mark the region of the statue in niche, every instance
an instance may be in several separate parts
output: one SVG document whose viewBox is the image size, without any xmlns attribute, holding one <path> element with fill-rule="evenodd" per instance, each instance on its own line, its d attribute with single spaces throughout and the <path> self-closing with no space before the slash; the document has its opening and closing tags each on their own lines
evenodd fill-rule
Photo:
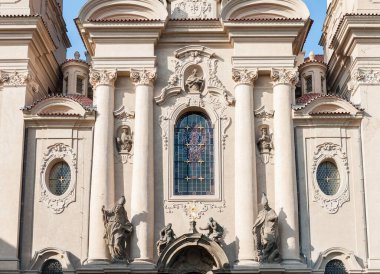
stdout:
<svg viewBox="0 0 380 274">
<path fill-rule="evenodd" d="M 123 127 L 120 136 L 116 138 L 116 139 L 118 150 L 121 153 L 128 153 L 131 151 L 133 143 L 133 137 L 132 135 L 129 127 Z"/>
<path fill-rule="evenodd" d="M 160 256 L 164 249 L 172 242 L 173 242 L 176 237 L 176 236 L 172 228 L 172 224 L 170 222 L 168 225 L 163 228 L 160 232 L 160 238 L 157 242 L 156 244 L 157 248 L 157 252 L 158 256 Z"/>
<path fill-rule="evenodd" d="M 106 210 L 104 205 L 102 208 L 105 231 L 104 238 L 111 254 L 112 262 L 119 263 L 129 263 L 127 256 L 127 242 L 129 237 L 133 230 L 133 225 L 128 221 L 127 213 L 124 207 L 126 197 L 122 196 L 111 210 Z"/>
<path fill-rule="evenodd" d="M 259 213 L 256 221 L 253 227 L 252 232 L 254 236 L 255 244 L 257 252 L 257 261 L 264 263 L 280 263 L 281 259 L 279 249 L 279 244 L 278 221 L 278 217 L 274 210 L 269 207 L 268 201 L 264 192 L 263 194 L 261 204 L 263 205 L 263 209 Z"/>
<path fill-rule="evenodd" d="M 200 227 L 201 230 L 208 230 L 207 237 L 214 241 L 220 245 L 221 245 L 221 242 L 220 242 L 223 236 L 224 231 L 223 227 L 218 224 L 211 216 L 207 225 L 207 226 L 203 228 Z"/>
<path fill-rule="evenodd" d="M 204 86 L 205 81 L 204 81 L 203 77 L 199 77 L 198 74 L 198 69 L 193 69 L 192 73 L 187 79 L 185 84 L 188 89 L 189 92 L 192 93 L 200 93 L 202 90 Z"/>
<path fill-rule="evenodd" d="M 268 127 L 263 126 L 260 130 L 261 132 L 261 136 L 258 140 L 257 145 L 261 154 L 267 153 L 271 153 L 270 152 L 273 148 L 272 138 L 270 134 L 269 136 L 268 129 Z"/>
</svg>

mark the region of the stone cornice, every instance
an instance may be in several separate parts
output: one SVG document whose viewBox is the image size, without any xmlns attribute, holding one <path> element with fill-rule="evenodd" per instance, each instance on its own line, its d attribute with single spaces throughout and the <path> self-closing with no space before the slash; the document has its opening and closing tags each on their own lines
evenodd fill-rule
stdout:
<svg viewBox="0 0 380 274">
<path fill-rule="evenodd" d="M 0 85 L 17 87 L 18 86 L 25 86 L 27 85 L 29 80 L 31 80 L 31 77 L 28 71 L 16 71 L 10 72 L 4 71 L 0 71 Z"/>
<path fill-rule="evenodd" d="M 117 77 L 117 71 L 115 70 L 95 70 L 91 68 L 90 71 L 90 84 L 95 88 L 99 85 L 111 85 L 113 86 L 115 81 Z"/>
<path fill-rule="evenodd" d="M 133 82 L 136 86 L 141 85 L 146 85 L 153 86 L 154 83 L 156 79 L 157 75 L 155 70 L 148 70 L 144 69 L 142 70 L 132 70 L 130 75 Z"/>
<path fill-rule="evenodd" d="M 258 77 L 258 70 L 256 69 L 251 69 L 249 70 L 245 68 L 241 69 L 233 69 L 232 74 L 232 78 L 236 84 L 237 85 L 242 85 L 240 84 L 249 85 L 253 85 L 255 81 Z"/>
<path fill-rule="evenodd" d="M 272 82 L 274 86 L 281 84 L 286 84 L 294 86 L 298 81 L 299 74 L 297 69 L 287 69 L 281 68 L 283 69 L 272 69 L 271 74 Z"/>
</svg>

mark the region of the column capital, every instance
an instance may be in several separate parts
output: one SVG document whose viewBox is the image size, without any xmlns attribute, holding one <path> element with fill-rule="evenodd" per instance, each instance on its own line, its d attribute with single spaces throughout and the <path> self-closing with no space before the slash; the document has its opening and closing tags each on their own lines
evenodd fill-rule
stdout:
<svg viewBox="0 0 380 274">
<path fill-rule="evenodd" d="M 279 84 L 288 84 L 294 86 L 298 81 L 299 74 L 298 69 L 287 69 L 283 68 L 281 69 L 272 69 L 271 74 L 272 82 L 274 86 L 278 85 Z"/>
<path fill-rule="evenodd" d="M 153 86 L 157 76 L 156 71 L 155 69 L 148 70 L 144 69 L 140 70 L 134 70 L 133 68 L 130 75 L 133 82 L 136 86 L 140 85 L 144 85 Z"/>
<path fill-rule="evenodd" d="M 11 86 L 15 87 L 20 86 L 26 86 L 29 80 L 33 79 L 28 71 L 11 71 L 13 72 L 6 71 L 0 71 L 0 84 L 4 85 L 5 86 Z"/>
<path fill-rule="evenodd" d="M 115 81 L 117 77 L 117 71 L 115 70 L 97 70 L 90 68 L 90 75 L 89 73 L 90 79 L 90 84 L 95 88 L 99 85 L 111 85 L 113 86 Z"/>
<path fill-rule="evenodd" d="M 247 68 L 244 68 L 240 69 L 233 69 L 232 74 L 232 79 L 235 81 L 236 85 L 244 84 L 247 85 L 253 85 L 255 81 L 258 77 L 258 70 L 256 69 L 252 69 L 248 70 Z"/>
</svg>

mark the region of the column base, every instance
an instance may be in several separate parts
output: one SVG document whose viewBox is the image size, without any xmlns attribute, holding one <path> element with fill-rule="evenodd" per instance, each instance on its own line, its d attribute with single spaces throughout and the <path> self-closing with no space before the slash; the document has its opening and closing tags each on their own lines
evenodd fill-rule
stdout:
<svg viewBox="0 0 380 274">
<path fill-rule="evenodd" d="M 137 258 L 138 259 L 134 259 L 129 265 L 130 269 L 147 270 L 153 270 L 157 267 L 156 266 L 153 261 L 154 260 L 149 259 L 145 259 Z"/>
<path fill-rule="evenodd" d="M 307 265 L 299 260 L 295 259 L 286 259 L 282 261 L 281 265 L 287 270 L 298 271 L 296 270 L 303 272 L 301 271 L 309 270 Z"/>
<path fill-rule="evenodd" d="M 93 266 L 102 265 L 109 265 L 111 263 L 110 260 L 106 259 L 87 259 L 84 263 L 84 265 L 88 266 L 95 265 Z"/>
<path fill-rule="evenodd" d="M 254 260 L 245 259 L 243 260 L 236 261 L 233 267 L 235 269 L 259 269 L 260 267 L 260 263 Z"/>
</svg>

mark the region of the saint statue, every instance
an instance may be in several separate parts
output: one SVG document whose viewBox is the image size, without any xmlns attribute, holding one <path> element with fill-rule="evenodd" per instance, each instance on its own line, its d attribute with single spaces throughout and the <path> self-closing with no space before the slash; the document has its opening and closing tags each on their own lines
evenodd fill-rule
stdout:
<svg viewBox="0 0 380 274">
<path fill-rule="evenodd" d="M 172 224 L 170 222 L 168 225 L 163 228 L 160 232 L 160 238 L 157 242 L 156 244 L 157 248 L 157 252 L 159 256 L 160 256 L 163 251 L 175 238 L 176 237 L 172 228 Z"/>
<path fill-rule="evenodd" d="M 252 232 L 254 236 L 255 244 L 257 251 L 257 261 L 265 263 L 277 263 L 281 262 L 281 259 L 279 249 L 278 217 L 274 210 L 269 207 L 267 198 L 264 192 L 263 194 L 261 204 L 263 205 L 263 209 L 259 213 L 256 221 L 253 227 Z"/>
<path fill-rule="evenodd" d="M 198 93 L 202 91 L 204 84 L 204 80 L 203 78 L 198 76 L 198 70 L 196 69 L 194 69 L 192 73 L 187 79 L 185 84 L 188 89 L 190 93 Z"/>
<path fill-rule="evenodd" d="M 123 129 L 122 127 L 122 132 L 120 136 L 121 137 L 117 137 L 116 140 L 118 147 L 119 152 L 124 152 L 122 151 L 130 152 L 132 148 L 133 141 L 132 140 L 132 136 L 128 127 L 124 127 Z"/>
<path fill-rule="evenodd" d="M 222 239 L 224 231 L 223 227 L 218 224 L 211 216 L 207 225 L 207 226 L 203 228 L 199 228 L 202 230 L 208 230 L 207 237 L 214 241 L 220 245 L 221 244 L 220 241 Z"/>
<path fill-rule="evenodd" d="M 272 140 L 271 136 L 268 133 L 268 128 L 266 127 L 262 127 L 261 130 L 262 135 L 261 136 L 258 140 L 257 144 L 259 149 L 260 153 L 268 153 L 273 149 Z"/>
<path fill-rule="evenodd" d="M 109 249 L 111 256 L 113 262 L 124 262 L 128 263 L 127 256 L 127 241 L 129 237 L 133 230 L 133 225 L 128 221 L 127 213 L 124 207 L 126 197 L 122 196 L 111 210 L 106 210 L 104 206 L 102 207 L 105 230 L 104 238 Z"/>
</svg>

